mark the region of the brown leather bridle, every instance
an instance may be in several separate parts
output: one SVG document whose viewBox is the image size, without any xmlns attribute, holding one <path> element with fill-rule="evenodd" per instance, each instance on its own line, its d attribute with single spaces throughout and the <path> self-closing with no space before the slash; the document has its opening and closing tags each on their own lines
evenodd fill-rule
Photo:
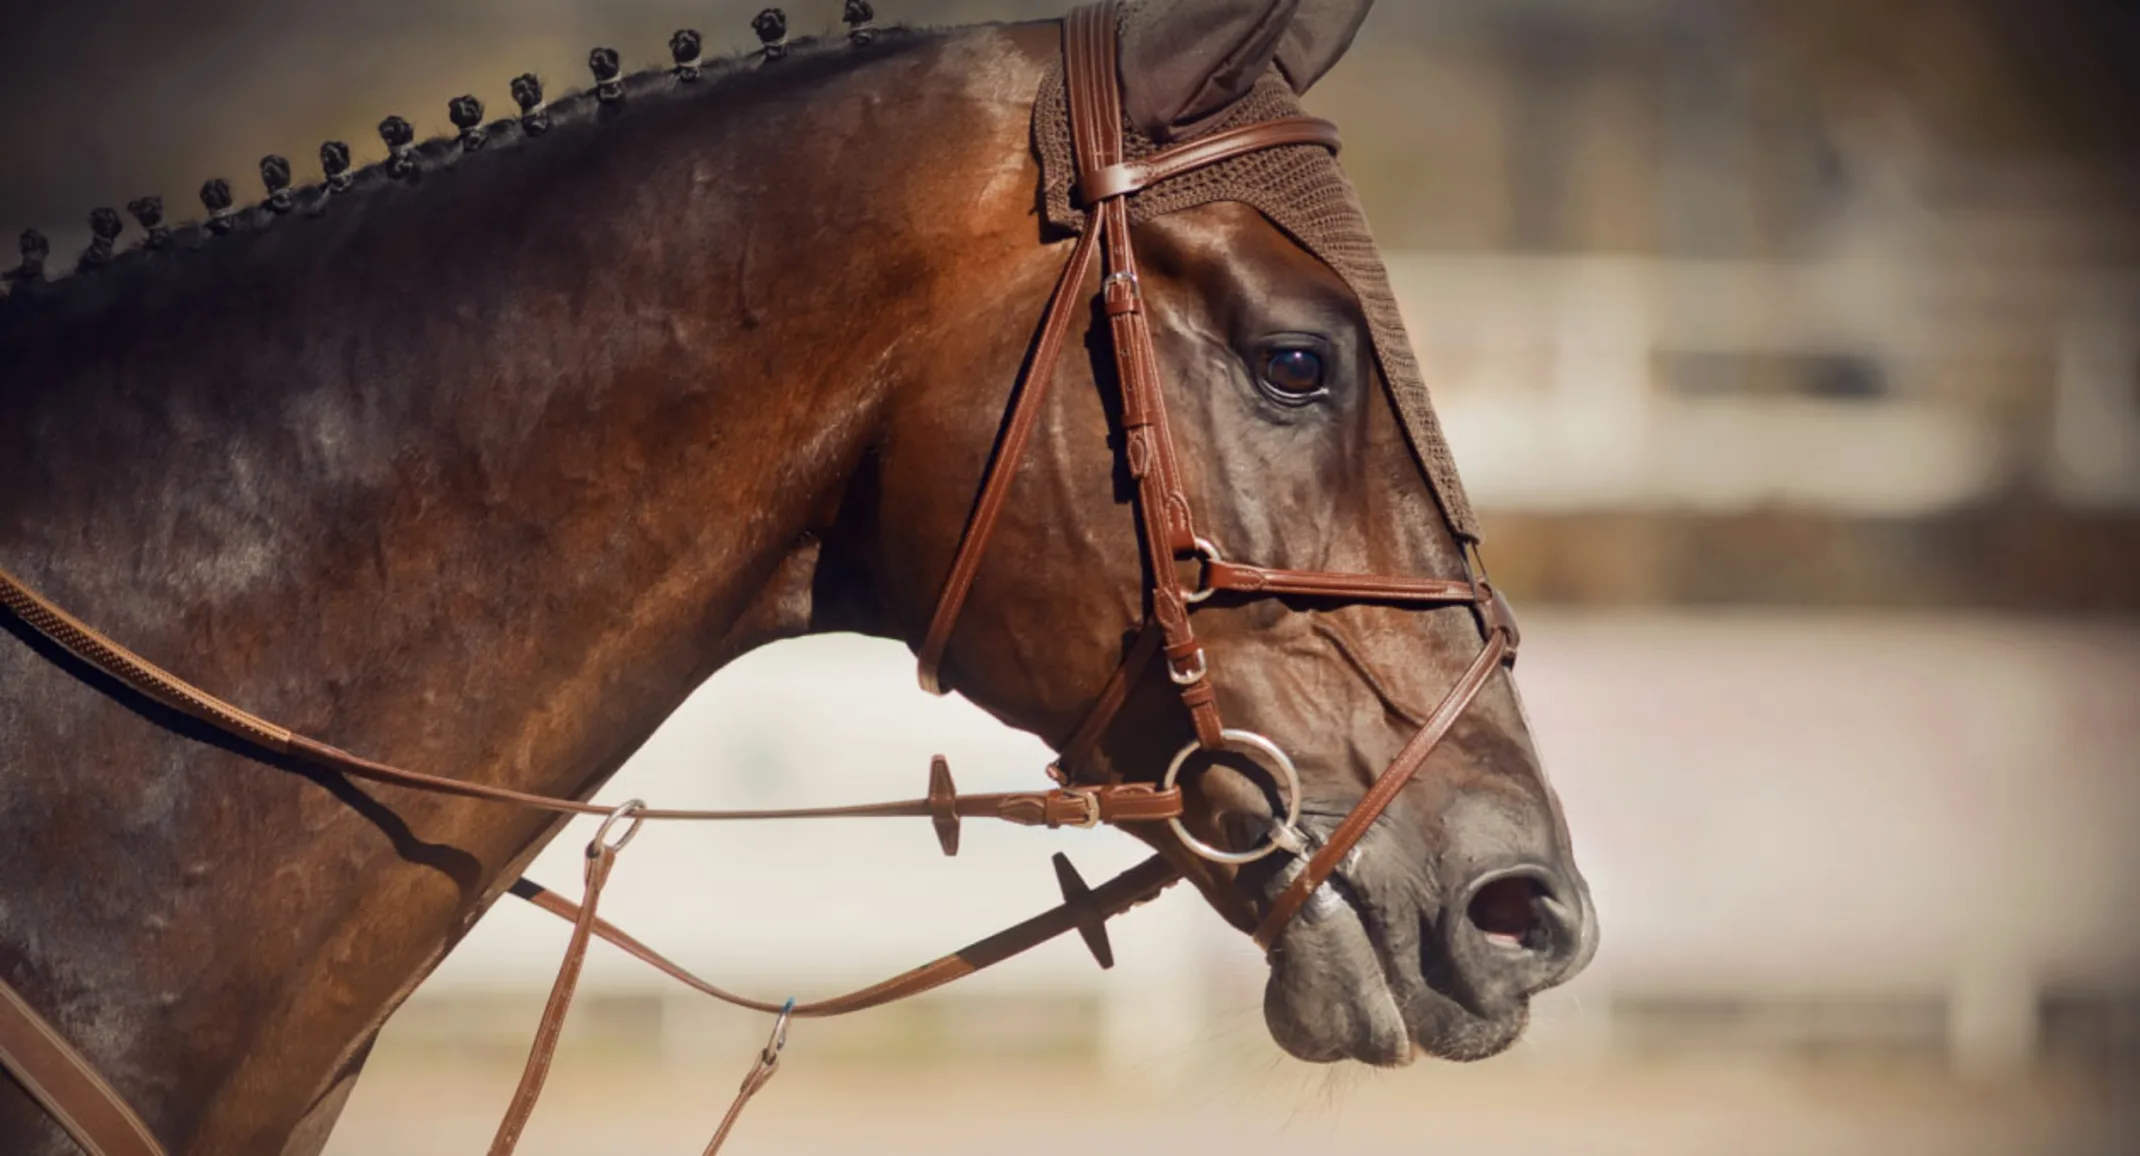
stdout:
<svg viewBox="0 0 2140 1156">
<path fill-rule="evenodd" d="M 1145 626 L 1050 769 L 1059 787 L 1034 794 L 959 795 L 943 758 L 934 760 L 926 799 L 842 807 L 745 811 L 656 810 L 634 800 L 613 808 L 422 773 L 363 758 L 250 714 L 132 654 L 0 568 L 0 606 L 92 668 L 134 691 L 268 752 L 391 786 L 570 815 L 606 817 L 587 850 L 583 897 L 578 905 L 523 878 L 510 892 L 573 923 L 573 931 L 518 1088 L 489 1152 L 510 1154 L 540 1095 L 589 943 L 600 937 L 704 994 L 777 1017 L 774 1030 L 705 1152 L 716 1153 L 746 1102 L 774 1075 L 790 1018 L 839 1016 L 922 994 L 1076 930 L 1104 967 L 1113 965 L 1105 921 L 1154 897 L 1180 877 L 1164 858 L 1152 858 L 1097 887 L 1088 887 L 1060 853 L 1053 859 L 1065 903 L 984 940 L 870 987 L 811 1003 L 776 1003 L 738 996 L 698 977 L 597 916 L 598 902 L 618 855 L 645 819 L 728 821 L 840 817 L 929 817 L 946 854 L 957 854 L 960 819 L 984 817 L 1044 827 L 1171 823 L 1186 850 L 1222 862 L 1241 862 L 1280 851 L 1309 855 L 1253 933 L 1266 949 L 1357 845 L 1500 667 L 1513 661 L 1519 637 L 1508 605 L 1466 555 L 1467 577 L 1452 579 L 1273 569 L 1230 561 L 1195 528 L 1168 419 L 1126 207 L 1131 197 L 1158 182 L 1249 153 L 1285 146 L 1339 147 L 1334 125 L 1297 116 L 1221 132 L 1133 161 L 1125 160 L 1117 56 L 1118 6 L 1111 0 L 1072 12 L 1064 32 L 1066 77 L 1085 223 L 1059 283 L 919 652 L 922 684 L 941 693 L 940 667 L 1095 273 L 1115 352 L 1127 465 L 1137 487 L 1136 516 L 1151 577 Z M 1190 608 L 1221 592 L 1238 596 L 1295 596 L 1427 607 L 1470 606 L 1486 638 L 1478 656 L 1342 822 L 1316 845 L 1294 827 L 1301 792 L 1281 747 L 1262 736 L 1225 727 L 1216 701 L 1210 663 L 1193 630 Z M 150 1130 L 82 1055 L 8 985 L 0 981 L 0 1063 L 90 1156 L 165 1156 Z M 1182 796 L 1174 781 L 1190 754 L 1247 748 L 1281 772 L 1290 813 L 1258 848 L 1239 853 L 1206 846 L 1181 826 Z M 1091 755 L 1136 682 L 1161 652 L 1196 732 L 1160 785 L 1088 780 Z M 1199 585 L 1181 582 L 1182 563 L 1201 562 Z"/>
<path fill-rule="evenodd" d="M 1110 322 L 1127 466 L 1136 484 L 1136 514 L 1150 577 L 1144 630 L 1062 752 L 1054 772 L 1064 782 L 1081 782 L 1089 755 L 1158 648 L 1194 725 L 1196 747 L 1208 753 L 1247 747 L 1265 755 L 1289 781 L 1292 771 L 1279 746 L 1258 734 L 1226 728 L 1216 701 L 1209 660 L 1192 627 L 1191 607 L 1221 592 L 1239 596 L 1299 596 L 1429 607 L 1471 606 L 1485 635 L 1482 650 L 1425 722 L 1270 906 L 1253 936 L 1266 951 L 1316 890 L 1327 881 L 1501 666 L 1513 662 L 1519 638 L 1511 609 L 1466 553 L 1467 577 L 1454 579 L 1277 569 L 1232 562 L 1196 529 L 1170 425 L 1129 222 L 1128 203 L 1139 191 L 1181 174 L 1260 150 L 1301 145 L 1338 149 L 1337 129 L 1326 121 L 1296 116 L 1214 134 L 1137 161 L 1126 161 L 1118 69 L 1118 6 L 1110 1 L 1074 11 L 1066 29 L 1066 83 L 1085 224 L 1047 314 L 1027 375 L 1010 409 L 997 449 L 919 652 L 921 683 L 941 692 L 941 662 L 1007 499 L 1016 467 L 1037 423 L 1072 323 L 1104 249 L 1103 306 Z M 1223 852 L 1196 841 L 1175 823 L 1184 847 L 1201 856 L 1232 864 L 1279 850 L 1306 851 L 1308 838 L 1283 821 L 1254 852 Z M 1200 586 L 1183 584 L 1181 563 L 1202 561 Z M 1186 755 L 1186 748 L 1168 775 L 1168 790 Z M 1298 815 L 1297 780 L 1287 806 Z"/>
</svg>

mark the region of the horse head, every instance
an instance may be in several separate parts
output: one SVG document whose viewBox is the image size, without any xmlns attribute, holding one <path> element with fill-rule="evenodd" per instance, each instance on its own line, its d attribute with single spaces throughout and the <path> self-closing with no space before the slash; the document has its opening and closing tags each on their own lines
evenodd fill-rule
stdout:
<svg viewBox="0 0 2140 1156">
<path fill-rule="evenodd" d="M 1322 149 L 1294 143 L 1143 189 L 1123 201 L 1136 267 L 1100 276 L 1073 263 L 1075 328 L 1053 397 L 1033 402 L 1029 436 L 1004 419 L 1000 351 L 943 349 L 938 372 L 892 404 L 867 482 L 828 549 L 866 559 L 888 629 L 912 641 L 938 676 L 1002 718 L 1076 750 L 1058 774 L 1083 781 L 1180 781 L 1187 801 L 1184 824 L 1137 826 L 1228 919 L 1269 948 L 1266 1019 L 1279 1042 L 1300 1058 L 1404 1063 L 1417 1053 L 1472 1059 L 1500 1052 L 1522 1032 L 1530 997 L 1579 971 L 1596 947 L 1591 903 L 1506 665 L 1488 662 L 1482 687 L 1358 840 L 1301 903 L 1283 895 L 1476 663 L 1497 597 L 1432 608 L 1358 584 L 1322 591 L 1307 574 L 1411 576 L 1487 593 L 1468 552 L 1475 535 L 1349 187 Z M 1280 115 L 1345 52 L 1369 5 L 1360 1 L 1184 0 L 1133 11 L 1121 23 L 1121 102 L 1131 153 L 1147 153 Z M 1092 172 L 1045 172 L 1066 97 L 1051 77 L 1034 116 L 1050 223 L 1093 229 Z M 1163 418 L 1155 436 L 1118 359 L 1124 309 L 1139 311 L 1155 352 Z M 1130 680 L 1121 704 L 1096 732 L 1087 720 L 1117 668 Z M 1004 490 L 977 549 L 976 473 Z M 1051 373 L 1045 332 L 1022 389 Z M 946 620 L 945 573 L 972 584 Z M 1162 658 L 1132 657 L 1145 633 L 1165 634 Z M 1181 632 L 1143 626 L 1186 610 Z M 1056 263 L 1077 243 L 1065 235 L 1046 248 Z M 1185 518 L 1154 510 L 1185 497 Z M 1225 721 L 1218 742 L 1198 714 Z"/>
</svg>

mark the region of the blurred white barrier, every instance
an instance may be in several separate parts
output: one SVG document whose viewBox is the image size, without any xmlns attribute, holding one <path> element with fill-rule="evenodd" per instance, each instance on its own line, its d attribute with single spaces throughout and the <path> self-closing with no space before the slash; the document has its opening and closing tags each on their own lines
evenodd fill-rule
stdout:
<svg viewBox="0 0 2140 1156">
<path fill-rule="evenodd" d="M 2140 325 L 2113 305 L 2074 313 L 2058 334 L 2056 396 L 2051 434 L 2053 449 L 2050 483 L 2061 499 L 2081 505 L 2140 505 L 2140 387 Z"/>
<path fill-rule="evenodd" d="M 1610 994 L 1936 999 L 1946 1010 L 1948 1039 L 1963 1066 L 1996 1068 L 2024 1062 L 2032 1048 L 2044 990 L 2129 991 L 2140 972 L 2140 931 L 2128 919 L 2140 898 L 2140 852 L 2128 835 L 2140 822 L 2140 629 L 2113 621 L 1687 612 L 1633 617 L 1534 616 L 1521 675 L 1541 743 L 1558 781 L 1599 906 L 1605 946 L 1578 988 Z"/>
<path fill-rule="evenodd" d="M 2140 275 L 2033 267 L 1982 269 L 1953 254 L 1938 262 L 1876 257 L 1803 263 L 1396 253 L 1389 258 L 1394 287 L 1475 501 L 1496 509 L 1599 510 L 1667 508 L 1738 511 L 1773 503 L 1882 515 L 1933 513 L 1988 496 L 2019 474 L 2039 478 L 2064 500 L 2090 506 L 2140 505 Z"/>
<path fill-rule="evenodd" d="M 1520 681 L 1598 902 L 1604 943 L 1593 970 L 1540 1008 L 1540 1047 L 1598 1048 L 1600 1013 L 1621 996 L 1902 996 L 1946 1001 L 1950 1038 L 1964 1063 L 1994 1068 L 2024 1062 L 2035 1045 L 2036 997 L 2045 988 L 2115 989 L 2140 973 L 2140 852 L 2128 835 L 2140 822 L 2140 627 L 2110 622 L 1732 612 L 1628 615 L 1531 614 Z M 1066 848 L 1089 878 L 1130 864 L 1140 848 L 1114 832 L 1039 832 L 970 823 L 960 858 L 943 859 L 924 820 L 723 828 L 651 827 L 622 862 L 605 908 L 695 969 L 768 996 L 819 994 L 920 962 L 1054 903 L 1047 852 Z M 921 792 L 929 754 L 946 752 L 966 790 L 1018 789 L 1039 784 L 1046 751 L 958 700 L 933 700 L 915 689 L 904 649 L 845 636 L 781 645 L 727 670 L 691 701 L 602 794 L 688 804 L 759 805 L 902 797 Z M 1118 971 L 1102 974 L 1073 937 L 967 983 L 980 992 L 1098 999 L 1098 1044 L 1117 1066 L 1149 1075 L 1213 1038 L 1214 1024 L 1252 1022 L 1261 961 L 1189 891 L 1182 888 L 1114 925 Z M 427 996 L 504 989 L 539 994 L 554 968 L 564 926 L 507 902 L 488 918 L 426 987 Z M 589 964 L 590 992 L 664 992 L 666 980 L 604 949 Z M 540 859 L 533 874 L 572 891 L 584 832 L 576 826 Z"/>
</svg>

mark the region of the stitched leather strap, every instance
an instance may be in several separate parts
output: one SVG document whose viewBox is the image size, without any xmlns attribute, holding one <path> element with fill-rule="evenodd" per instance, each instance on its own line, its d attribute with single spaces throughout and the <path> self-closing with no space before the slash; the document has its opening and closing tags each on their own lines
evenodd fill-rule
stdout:
<svg viewBox="0 0 2140 1156">
<path fill-rule="evenodd" d="M 236 708 L 185 683 L 119 645 L 49 601 L 0 568 L 0 606 L 89 665 L 151 699 L 268 750 L 284 754 L 290 750 L 291 732 Z"/>
<path fill-rule="evenodd" d="M 1205 566 L 1205 590 L 1262 595 L 1291 595 L 1341 598 L 1358 601 L 1379 601 L 1439 605 L 1470 604 L 1476 601 L 1477 591 L 1472 581 L 1401 576 L 1275 569 L 1214 560 Z"/>
<path fill-rule="evenodd" d="M 738 1092 L 701 1156 L 717 1156 L 745 1107 L 778 1071 L 781 1053 L 778 1044 L 769 1043 L 761 1052 L 741 1083 Z M 786 1017 L 784 1013 L 775 1032 L 778 1039 L 784 1040 Z"/>
<path fill-rule="evenodd" d="M 929 693 L 942 694 L 947 690 L 939 677 L 943 656 L 1001 514 L 1023 454 L 1044 407 L 1075 313 L 1072 303 L 1092 274 L 1097 260 L 1097 234 L 1088 228 L 1079 238 L 1053 296 L 1023 381 L 1013 398 L 1000 438 L 918 654 L 920 683 Z"/>
<path fill-rule="evenodd" d="M 511 1156 L 542 1092 L 583 967 L 597 915 L 600 896 L 615 863 L 618 848 L 598 837 L 588 848 L 583 899 L 573 923 L 573 931 L 536 1032 L 522 1076 L 489 1149 L 489 1156 Z"/>
<path fill-rule="evenodd" d="M 1108 920 L 1155 898 L 1180 878 L 1178 871 L 1157 855 L 1078 895 L 1066 895 L 1063 903 L 1036 916 L 937 959 L 873 985 L 828 998 L 795 1004 L 791 1014 L 797 1018 L 828 1018 L 867 1010 L 928 992 L 1002 962 L 1098 920 Z M 592 924 L 593 934 L 696 991 L 736 1007 L 768 1014 L 780 1014 L 786 1005 L 736 994 L 701 978 L 638 939 L 597 917 Z M 569 921 L 577 921 L 583 910 L 579 905 L 524 878 L 513 885 L 513 893 L 542 910 Z M 1058 854 L 1059 872 L 1069 861 Z"/>
<path fill-rule="evenodd" d="M 37 1104 L 42 1106 L 88 1156 L 165 1156 L 164 1150 L 143 1122 L 82 1055 L 69 1044 L 5 982 L 0 982 L 0 1068 L 11 1074 Z"/>
<path fill-rule="evenodd" d="M 1148 592 L 1150 620 L 1161 630 L 1167 664 L 1201 745 L 1214 751 L 1223 745 L 1224 724 L 1217 707 L 1210 666 L 1189 619 L 1187 597 L 1176 577 L 1175 559 L 1195 550 L 1196 535 L 1172 436 L 1130 228 L 1126 201 L 1118 196 L 1089 206 L 1088 230 L 1100 233 L 1107 266 L 1102 305 L 1108 316 L 1122 402 L 1121 419 L 1128 470 L 1137 487 L 1139 524 L 1151 580 Z M 1076 10 L 1069 19 L 1067 73 L 1072 134 L 1082 173 L 1098 172 L 1122 163 L 1124 147 L 1118 75 L 1116 5 L 1109 3 Z"/>
<path fill-rule="evenodd" d="M 1148 901 L 1179 877 L 1162 859 L 1153 858 L 1095 890 L 1086 887 L 1066 858 L 1058 853 L 1053 859 L 1066 898 L 1062 906 L 927 966 L 847 997 L 806 1006 L 789 999 L 779 1010 L 773 1034 L 748 1073 L 702 1156 L 716 1156 L 748 1103 L 777 1073 L 790 1017 L 807 1014 L 835 1015 L 916 994 L 1013 956 L 1074 929 L 1081 933 L 1104 969 L 1112 966 L 1113 958 L 1105 936 L 1105 921 L 1130 907 Z M 619 944 L 636 957 L 697 988 L 732 1002 L 769 1010 L 771 1005 L 738 999 L 710 986 L 644 946 L 631 941 Z"/>
<path fill-rule="evenodd" d="M 1422 726 L 1271 906 L 1254 933 L 1255 942 L 1268 952 L 1283 929 L 1330 876 L 1421 767 L 1486 684 L 1492 673 L 1513 656 L 1514 638 L 1509 630 L 1497 625 L 1490 629 L 1484 648 Z"/>
<path fill-rule="evenodd" d="M 1204 137 L 1148 157 L 1086 172 L 1078 181 L 1081 203 L 1090 206 L 1112 198 L 1126 197 L 1160 182 L 1243 155 L 1284 146 L 1313 145 L 1339 152 L 1342 140 L 1335 124 L 1313 117 L 1292 117 L 1246 126 Z"/>
<path fill-rule="evenodd" d="M 703 980 L 601 919 L 597 908 L 618 853 L 636 829 L 636 818 L 631 829 L 613 843 L 607 840 L 608 825 L 588 846 L 583 898 L 578 905 L 521 879 L 513 892 L 572 923 L 573 930 L 538 1027 L 521 1077 L 489 1150 L 489 1156 L 512 1156 L 543 1091 L 592 939 L 598 937 L 701 992 L 737 1006 L 781 1016 L 773 1041 L 762 1051 L 703 1153 L 716 1155 L 749 1102 L 778 1070 L 779 1050 L 789 1016 L 819 1018 L 852 1013 L 920 994 L 1015 956 L 1073 930 L 1081 933 L 1104 969 L 1114 964 L 1104 929 L 1106 921 L 1155 897 L 1180 877 L 1163 858 L 1153 857 L 1095 889 L 1087 887 L 1064 855 L 1053 857 L 1065 898 L 1061 905 L 954 953 L 870 987 L 805 1005 L 792 1000 L 777 1005 L 734 995 Z M 630 804 L 630 811 L 612 811 L 612 820 L 645 811 Z M 106 1089 L 107 1102 L 123 1111 L 122 1103 Z"/>
</svg>

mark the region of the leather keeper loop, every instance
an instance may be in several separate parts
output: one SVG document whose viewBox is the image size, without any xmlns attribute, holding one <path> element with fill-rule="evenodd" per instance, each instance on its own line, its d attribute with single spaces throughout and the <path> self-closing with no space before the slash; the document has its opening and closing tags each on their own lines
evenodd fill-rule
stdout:
<svg viewBox="0 0 2140 1156">
<path fill-rule="evenodd" d="M 1483 597 L 1475 604 L 1484 632 L 1490 636 L 1497 631 L 1506 636 L 1506 653 L 1503 659 L 1504 664 L 1513 667 L 1521 640 L 1521 631 L 1512 606 L 1499 589 L 1483 581 L 1478 585 Z"/>
<path fill-rule="evenodd" d="M 1113 198 L 1129 195 L 1148 185 L 1148 171 L 1139 163 L 1126 163 L 1108 167 L 1086 175 L 1078 181 L 1078 196 L 1084 205 L 1091 206 Z"/>
</svg>

